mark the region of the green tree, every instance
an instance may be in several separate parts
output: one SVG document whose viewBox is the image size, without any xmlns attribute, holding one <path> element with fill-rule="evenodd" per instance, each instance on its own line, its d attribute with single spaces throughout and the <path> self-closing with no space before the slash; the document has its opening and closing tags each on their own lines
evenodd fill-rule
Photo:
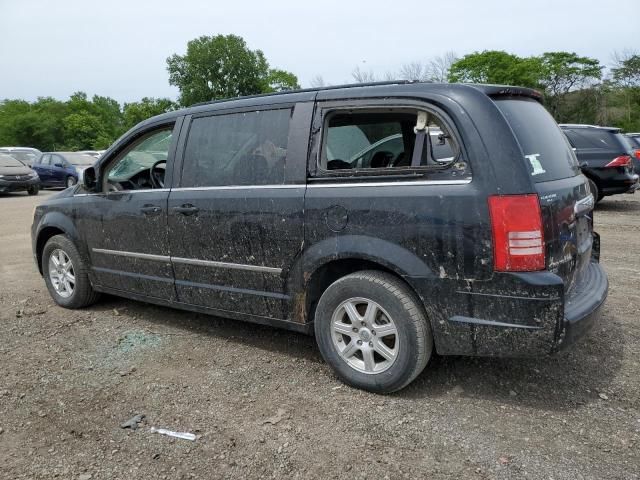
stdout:
<svg viewBox="0 0 640 480">
<path fill-rule="evenodd" d="M 279 69 L 270 69 L 266 78 L 265 83 L 262 88 L 262 93 L 277 92 L 298 89 L 300 88 L 297 77 L 293 73 Z"/>
<path fill-rule="evenodd" d="M 72 113 L 66 117 L 63 122 L 65 138 L 64 136 L 65 149 L 72 150 L 78 150 L 99 149 L 106 148 L 108 136 L 105 131 L 104 125 L 99 117 L 86 111 L 81 111 L 77 113 Z"/>
<path fill-rule="evenodd" d="M 545 92 L 545 98 L 547 107 L 556 119 L 563 121 L 561 109 L 567 94 L 572 90 L 581 89 L 595 83 L 601 79 L 603 67 L 597 59 L 586 57 L 580 57 L 575 52 L 545 52 L 539 57 L 540 71 L 539 83 Z"/>
<path fill-rule="evenodd" d="M 483 51 L 466 55 L 452 64 L 449 70 L 448 78 L 450 82 L 467 82 L 522 86 L 536 88 L 539 84 L 540 63 L 538 59 L 534 57 L 522 58 L 503 51 Z"/>
<path fill-rule="evenodd" d="M 186 55 L 175 54 L 166 59 L 170 84 L 178 87 L 180 91 L 180 103 L 185 106 L 200 102 L 232 97 L 270 92 L 292 85 L 298 86 L 297 78 L 293 74 L 279 70 L 271 70 L 262 50 L 250 50 L 242 38 L 236 35 L 202 36 L 188 42 Z"/>
<path fill-rule="evenodd" d="M 169 99 L 167 98 L 157 98 L 144 97 L 141 101 L 137 102 L 125 103 L 123 109 L 123 117 L 125 128 L 128 129 L 134 126 L 142 121 L 154 116 L 174 110 L 177 108 L 177 104 Z"/>
<path fill-rule="evenodd" d="M 613 83 L 616 87 L 618 96 L 624 100 L 625 116 L 622 126 L 627 129 L 636 131 L 640 130 L 640 55 L 632 52 L 627 52 L 622 54 L 614 53 L 615 65 L 611 70 Z"/>
</svg>

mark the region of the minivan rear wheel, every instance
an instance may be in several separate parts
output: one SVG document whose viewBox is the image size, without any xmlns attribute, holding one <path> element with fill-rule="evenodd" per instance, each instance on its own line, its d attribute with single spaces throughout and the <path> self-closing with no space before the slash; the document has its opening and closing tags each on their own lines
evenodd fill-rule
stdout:
<svg viewBox="0 0 640 480">
<path fill-rule="evenodd" d="M 323 357 L 344 382 L 355 387 L 378 393 L 388 393 L 401 389 L 410 383 L 427 365 L 433 351 L 433 337 L 425 312 L 417 298 L 402 281 L 387 273 L 376 271 L 361 271 L 341 278 L 328 287 L 321 297 L 316 308 L 314 325 L 316 339 Z"/>
<path fill-rule="evenodd" d="M 62 307 L 73 309 L 85 307 L 96 302 L 99 297 L 99 293 L 93 290 L 88 275 L 89 267 L 81 257 L 74 243 L 66 235 L 55 235 L 48 240 L 43 250 L 41 265 L 47 288 L 54 301 Z"/>
<path fill-rule="evenodd" d="M 77 182 L 75 178 L 71 176 L 68 176 L 66 180 L 66 187 L 68 188 L 74 186 Z"/>
</svg>

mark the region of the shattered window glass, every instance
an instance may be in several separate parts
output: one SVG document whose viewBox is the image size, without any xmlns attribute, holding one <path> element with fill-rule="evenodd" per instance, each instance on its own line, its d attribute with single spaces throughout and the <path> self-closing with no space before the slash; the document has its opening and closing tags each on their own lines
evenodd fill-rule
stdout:
<svg viewBox="0 0 640 480">
<path fill-rule="evenodd" d="M 325 126 L 323 154 L 320 159 L 320 170 L 338 170 L 365 171 L 378 170 L 382 173 L 405 168 L 430 167 L 445 167 L 454 162 L 458 153 L 457 144 L 440 120 L 434 115 L 426 115 L 427 122 L 417 131 L 418 112 L 405 110 L 393 111 L 388 110 L 383 112 L 374 111 L 368 112 L 339 112 L 329 115 Z"/>
</svg>

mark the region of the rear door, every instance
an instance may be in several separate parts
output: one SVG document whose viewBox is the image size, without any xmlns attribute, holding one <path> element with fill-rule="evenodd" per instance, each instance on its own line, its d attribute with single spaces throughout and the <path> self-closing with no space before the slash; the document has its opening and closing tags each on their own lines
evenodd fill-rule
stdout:
<svg viewBox="0 0 640 480">
<path fill-rule="evenodd" d="M 546 268 L 563 278 L 566 292 L 570 291 L 590 262 L 593 240 L 592 231 L 593 227 L 592 216 L 594 200 L 588 188 L 586 178 L 581 174 L 577 160 L 567 139 L 551 116 L 542 105 L 533 99 L 517 98 L 496 99 L 496 104 L 508 121 L 523 151 L 525 162 L 539 196 L 543 220 L 546 251 Z"/>
<path fill-rule="evenodd" d="M 180 302 L 218 310 L 285 320 L 289 316 L 291 300 L 286 287 L 286 279 L 303 246 L 303 209 L 306 186 L 304 175 L 312 104 L 265 106 L 234 111 L 208 112 L 192 118 L 183 154 L 180 186 L 171 191 L 168 204 L 170 245 L 177 295 Z"/>
</svg>

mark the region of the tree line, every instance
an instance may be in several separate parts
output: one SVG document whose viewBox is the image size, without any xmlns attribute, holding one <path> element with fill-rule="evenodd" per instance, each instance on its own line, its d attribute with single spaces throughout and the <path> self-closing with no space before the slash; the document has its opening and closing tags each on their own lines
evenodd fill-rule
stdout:
<svg viewBox="0 0 640 480">
<path fill-rule="evenodd" d="M 460 58 L 451 52 L 424 62 L 415 62 L 403 65 L 399 72 L 386 72 L 382 75 L 356 67 L 351 74 L 355 82 L 367 82 L 396 79 L 425 81 L 487 83 L 531 87 L 543 93 L 546 107 L 559 123 L 575 123 L 596 124 L 619 127 L 627 131 L 640 132 L 640 55 L 634 51 L 614 52 L 609 70 L 598 59 L 580 56 L 572 52 L 546 52 L 537 56 L 522 57 L 503 51 L 485 51 L 471 53 Z M 311 80 L 314 86 L 324 86 L 324 81 L 320 75 Z"/>
<path fill-rule="evenodd" d="M 167 98 L 147 98 L 121 105 L 114 99 L 97 95 L 90 98 L 83 92 L 74 93 L 66 102 L 43 96 L 33 102 L 6 99 L 0 102 L 0 145 L 32 146 L 44 150 L 69 150 L 104 149 L 135 124 L 152 116 L 196 103 L 232 97 L 290 90 L 300 88 L 296 74 L 271 67 L 262 50 L 250 50 L 241 37 L 234 35 L 201 36 L 189 42 L 185 55 L 174 54 L 167 58 L 169 83 L 179 89 L 177 102 Z M 640 55 L 629 51 L 614 54 L 612 64 L 608 70 L 598 59 L 580 56 L 572 52 L 547 52 L 536 56 L 522 57 L 503 51 L 482 51 L 458 57 L 453 51 L 426 61 L 407 63 L 397 72 L 388 71 L 381 75 L 357 67 L 351 74 L 355 83 L 400 79 L 424 81 L 490 83 L 530 87 L 542 91 L 548 109 L 559 123 L 582 123 L 618 126 L 627 131 L 640 131 Z M 322 76 L 317 74 L 311 81 L 312 88 L 326 86 Z"/>
</svg>

